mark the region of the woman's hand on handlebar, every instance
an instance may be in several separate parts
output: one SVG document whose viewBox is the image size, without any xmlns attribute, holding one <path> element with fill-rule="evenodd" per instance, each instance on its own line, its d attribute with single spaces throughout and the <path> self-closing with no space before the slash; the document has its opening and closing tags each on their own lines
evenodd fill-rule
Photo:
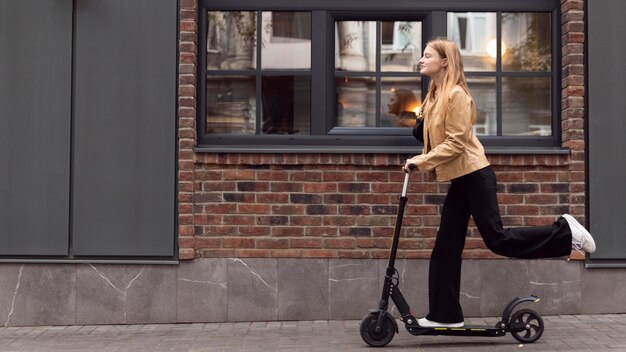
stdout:
<svg viewBox="0 0 626 352">
<path fill-rule="evenodd" d="M 408 172 L 408 173 L 416 171 L 418 169 L 415 161 L 411 159 L 407 159 L 402 167 L 403 171 Z"/>
</svg>

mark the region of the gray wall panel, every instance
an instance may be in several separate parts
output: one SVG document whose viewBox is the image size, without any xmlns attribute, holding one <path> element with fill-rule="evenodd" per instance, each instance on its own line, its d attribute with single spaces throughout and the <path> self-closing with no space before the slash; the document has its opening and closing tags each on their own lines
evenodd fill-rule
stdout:
<svg viewBox="0 0 626 352">
<path fill-rule="evenodd" d="M 176 72 L 176 23 L 177 9 L 175 0 L 99 0 L 77 2 L 76 17 L 76 47 L 74 185 L 73 199 L 74 203 L 73 243 L 75 255 L 130 256 L 174 256 L 175 180 Z"/>
<path fill-rule="evenodd" d="M 13 0 L 1 0 L 0 5 L 0 255 L 67 255 L 68 249 L 69 207 L 71 64 L 72 2 L 52 0 L 29 1 Z"/>
<path fill-rule="evenodd" d="M 587 35 L 588 45 L 588 103 L 589 191 L 589 208 L 591 229 L 597 243 L 597 252 L 592 255 L 590 259 L 626 259 L 626 243 L 624 235 L 626 224 L 626 140 L 624 136 L 626 132 L 626 70 L 623 65 L 626 54 L 626 47 L 623 43 L 626 24 L 623 19 L 623 15 L 626 11 L 626 2 L 619 0 L 588 0 L 588 31 Z"/>
</svg>

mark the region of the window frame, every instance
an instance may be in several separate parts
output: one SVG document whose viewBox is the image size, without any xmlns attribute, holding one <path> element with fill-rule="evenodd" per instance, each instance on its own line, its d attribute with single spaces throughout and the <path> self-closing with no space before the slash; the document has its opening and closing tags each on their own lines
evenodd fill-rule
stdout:
<svg viewBox="0 0 626 352">
<path fill-rule="evenodd" d="M 537 148 L 549 152 L 561 149 L 561 72 L 560 3 L 556 0 L 517 0 L 513 1 L 481 0 L 469 4 L 463 1 L 431 0 L 418 3 L 388 2 L 382 5 L 372 0 L 345 0 L 341 3 L 323 4 L 313 0 L 201 0 L 198 7 L 198 37 L 199 43 L 198 68 L 197 151 L 246 152 L 352 152 L 414 152 L 419 143 L 414 140 L 409 129 L 382 127 L 352 128 L 334 128 L 334 71 L 334 22 L 341 19 L 346 20 L 350 19 L 383 21 L 388 20 L 403 21 L 408 20 L 421 21 L 424 41 L 431 37 L 447 35 L 447 12 L 497 12 L 498 35 L 501 39 L 501 13 L 506 12 L 547 12 L 551 13 L 552 41 L 551 90 L 552 136 L 478 136 L 488 150 L 502 148 L 522 151 Z M 236 135 L 204 133 L 206 120 L 206 55 L 205 51 L 207 16 L 208 11 L 311 11 L 311 115 L 310 135 Z M 502 77 L 525 76 L 523 72 L 504 72 L 500 69 L 495 72 L 471 72 L 472 75 L 496 77 L 498 130 L 501 130 L 502 107 L 501 102 Z M 422 95 L 425 95 L 428 82 L 427 76 L 422 78 Z M 273 74 L 293 74 L 293 71 L 272 71 Z M 262 75 L 262 68 L 258 67 L 255 74 Z"/>
</svg>

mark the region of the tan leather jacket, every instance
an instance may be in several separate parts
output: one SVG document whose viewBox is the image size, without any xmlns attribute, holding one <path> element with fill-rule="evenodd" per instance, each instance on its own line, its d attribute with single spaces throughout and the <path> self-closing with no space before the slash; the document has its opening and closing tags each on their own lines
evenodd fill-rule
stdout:
<svg viewBox="0 0 626 352">
<path fill-rule="evenodd" d="M 447 181 L 486 167 L 489 163 L 485 155 L 483 147 L 473 132 L 472 125 L 476 121 L 472 121 L 472 101 L 470 96 L 464 92 L 460 86 L 455 86 L 450 92 L 448 97 L 449 101 L 447 111 L 439 111 L 435 106 L 424 113 L 424 144 L 423 153 L 412 158 L 416 163 L 419 171 L 432 171 L 437 181 Z"/>
</svg>

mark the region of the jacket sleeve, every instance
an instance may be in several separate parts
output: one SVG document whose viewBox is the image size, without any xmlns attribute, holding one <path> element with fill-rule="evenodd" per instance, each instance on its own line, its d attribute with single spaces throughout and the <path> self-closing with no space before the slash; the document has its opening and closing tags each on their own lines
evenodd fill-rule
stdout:
<svg viewBox="0 0 626 352">
<path fill-rule="evenodd" d="M 438 166 L 456 158 L 463 152 L 468 142 L 472 126 L 471 115 L 471 99 L 465 92 L 456 89 L 450 94 L 448 107 L 444 121 L 444 125 L 445 141 L 436 146 L 427 153 L 419 155 L 414 158 L 417 164 L 418 169 L 422 171 L 429 171 L 434 169 Z"/>
</svg>

